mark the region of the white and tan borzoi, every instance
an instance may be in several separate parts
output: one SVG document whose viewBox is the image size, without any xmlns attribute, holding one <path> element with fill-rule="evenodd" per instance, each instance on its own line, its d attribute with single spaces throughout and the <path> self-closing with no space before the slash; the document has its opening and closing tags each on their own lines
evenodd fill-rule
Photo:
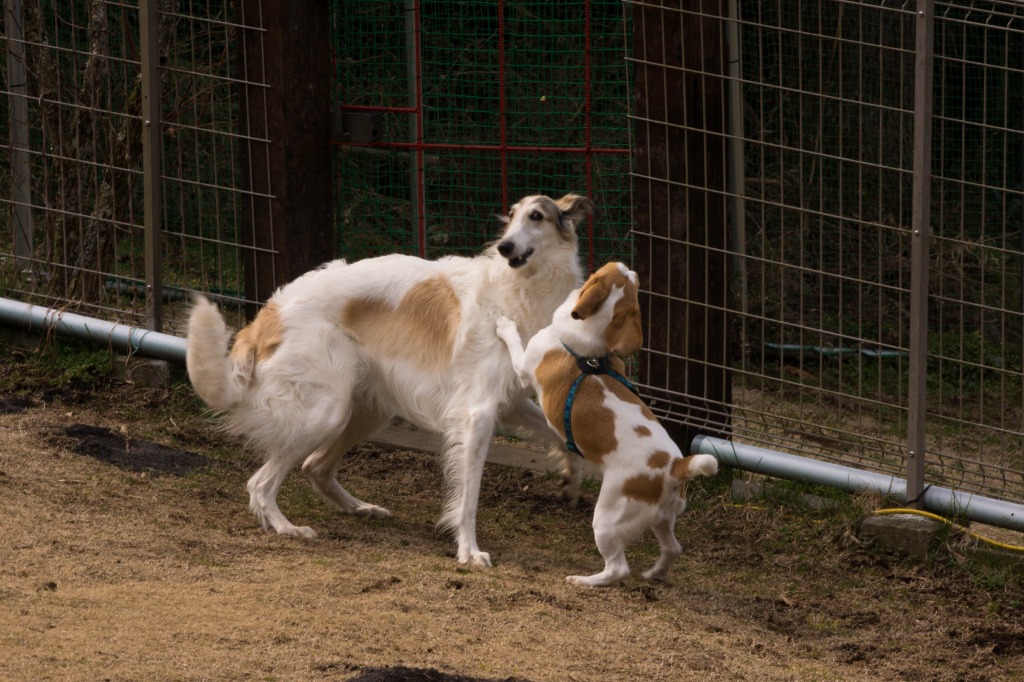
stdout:
<svg viewBox="0 0 1024 682">
<path fill-rule="evenodd" d="M 483 466 L 496 422 L 559 445 L 539 409 L 528 398 L 494 329 L 498 317 L 513 319 L 526 338 L 549 324 L 553 312 L 582 280 L 575 227 L 594 207 L 586 197 L 567 195 L 556 201 L 544 196 L 528 196 L 511 208 L 502 237 L 477 257 L 447 257 L 432 261 L 399 254 L 353 262 L 333 261 L 280 288 L 229 348 L 231 335 L 215 305 L 198 296 L 189 321 L 187 369 L 196 392 L 214 410 L 221 413 L 226 431 L 247 438 L 266 461 L 248 482 L 250 507 L 265 528 L 293 536 L 316 537 L 312 529 L 291 524 L 275 501 L 284 478 L 298 464 L 321 498 L 347 513 L 383 517 L 391 514 L 386 509 L 355 499 L 335 479 L 344 453 L 398 416 L 445 437 L 446 508 L 438 524 L 456 535 L 458 562 L 490 566 L 490 554 L 480 551 L 476 537 L 476 517 Z M 578 490 L 579 464 L 566 457 L 571 499 Z"/>
<path fill-rule="evenodd" d="M 591 576 L 568 576 L 569 583 L 590 586 L 606 585 L 625 578 L 630 572 L 625 555 L 626 546 L 648 528 L 653 530 L 662 551 L 655 565 L 643 574 L 646 579 L 663 579 L 682 549 L 673 532 L 677 516 L 686 508 L 686 482 L 697 476 L 708 476 L 717 473 L 717 460 L 709 455 L 684 456 L 646 405 L 631 391 L 632 385 L 622 375 L 625 366 L 614 354 L 631 355 L 642 346 L 637 275 L 621 263 L 609 263 L 597 271 L 555 311 L 551 325 L 535 333 L 525 348 L 512 319 L 498 319 L 497 334 L 507 343 L 512 360 L 524 384 L 533 386 L 550 425 L 583 456 L 600 467 L 603 479 L 593 518 L 594 537 L 605 562 L 604 570 Z"/>
</svg>

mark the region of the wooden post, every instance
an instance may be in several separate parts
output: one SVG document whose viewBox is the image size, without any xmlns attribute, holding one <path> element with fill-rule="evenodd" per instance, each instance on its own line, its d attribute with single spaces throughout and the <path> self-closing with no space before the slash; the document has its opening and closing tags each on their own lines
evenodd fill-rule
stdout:
<svg viewBox="0 0 1024 682">
<path fill-rule="evenodd" d="M 243 139 L 243 173 L 248 174 L 250 195 L 244 210 L 243 243 L 252 249 L 243 256 L 247 300 L 264 302 L 278 287 L 314 267 L 336 256 L 338 245 L 333 204 L 333 178 L 330 147 L 332 90 L 329 10 L 330 3 L 314 0 L 240 0 L 240 18 L 245 27 L 238 32 L 242 50 L 240 126 Z M 253 317 L 258 306 L 249 304 L 246 313 Z"/>
<path fill-rule="evenodd" d="M 726 208 L 726 21 L 725 0 L 657 0 L 633 7 L 636 154 L 634 163 L 636 268 L 641 280 L 641 301 L 645 330 L 645 348 L 640 361 L 640 377 L 658 414 L 669 416 L 664 426 L 684 451 L 697 434 L 728 436 L 731 387 L 729 370 L 727 213 Z"/>
<path fill-rule="evenodd" d="M 9 111 L 10 123 L 12 220 L 14 233 L 15 263 L 19 270 L 33 270 L 34 240 L 32 218 L 30 143 L 22 4 L 21 0 L 6 0 L 4 27 L 7 35 L 7 78 L 10 95 Z M 31 276 L 28 281 L 35 281 Z"/>
</svg>

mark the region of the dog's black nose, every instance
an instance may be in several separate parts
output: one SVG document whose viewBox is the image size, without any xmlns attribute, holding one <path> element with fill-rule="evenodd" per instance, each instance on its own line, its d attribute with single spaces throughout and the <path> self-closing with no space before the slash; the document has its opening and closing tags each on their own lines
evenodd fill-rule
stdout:
<svg viewBox="0 0 1024 682">
<path fill-rule="evenodd" d="M 500 255 L 507 258 L 511 255 L 515 248 L 515 244 L 510 241 L 504 241 L 498 244 L 497 249 Z"/>
</svg>

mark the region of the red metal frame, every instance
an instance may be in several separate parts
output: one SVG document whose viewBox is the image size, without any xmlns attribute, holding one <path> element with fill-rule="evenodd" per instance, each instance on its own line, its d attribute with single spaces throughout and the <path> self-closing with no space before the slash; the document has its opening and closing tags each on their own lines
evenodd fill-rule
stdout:
<svg viewBox="0 0 1024 682">
<path fill-rule="evenodd" d="M 415 93 L 416 139 L 417 186 L 416 190 L 418 199 L 417 204 L 418 209 L 417 222 L 418 244 L 418 252 L 421 259 L 426 257 L 425 193 L 424 170 L 424 137 L 421 44 L 421 11 L 420 2 L 416 0 L 414 4 L 415 62 Z"/>
<path fill-rule="evenodd" d="M 584 143 L 583 147 L 564 147 L 509 145 L 507 141 L 505 34 L 505 11 L 504 0 L 498 0 L 497 7 L 498 18 L 497 55 L 499 78 L 499 144 L 473 144 L 429 143 L 424 140 L 421 45 L 421 7 L 418 1 L 414 3 L 416 102 L 415 107 L 345 105 L 345 109 L 414 114 L 416 119 L 416 142 L 384 141 L 371 143 L 333 142 L 340 145 L 414 150 L 416 157 L 418 185 L 417 246 L 420 257 L 426 255 L 424 155 L 429 150 L 472 151 L 492 151 L 498 153 L 501 172 L 501 204 L 503 209 L 509 206 L 508 154 L 533 153 L 581 154 L 585 156 L 585 190 L 588 196 L 594 196 L 593 156 L 607 154 L 618 155 L 631 153 L 630 148 L 595 148 L 592 144 L 591 0 L 584 2 Z M 587 242 L 586 267 L 591 273 L 594 268 L 594 226 L 592 217 L 588 217 L 586 230 Z"/>
<path fill-rule="evenodd" d="M 509 207 L 507 162 L 507 132 L 506 109 L 507 105 L 506 90 L 505 37 L 504 4 L 503 0 L 498 0 L 497 10 L 498 14 L 498 61 L 499 83 L 499 135 L 500 145 L 499 154 L 501 170 L 501 208 L 503 212 Z"/>
<path fill-rule="evenodd" d="M 585 125 L 584 130 L 586 195 L 593 198 L 592 145 L 592 106 L 591 85 L 592 81 L 591 72 L 591 13 L 590 0 L 585 0 L 584 11 L 584 73 Z M 594 231 L 593 216 L 587 216 L 587 272 L 594 272 L 594 248 L 593 239 Z"/>
</svg>

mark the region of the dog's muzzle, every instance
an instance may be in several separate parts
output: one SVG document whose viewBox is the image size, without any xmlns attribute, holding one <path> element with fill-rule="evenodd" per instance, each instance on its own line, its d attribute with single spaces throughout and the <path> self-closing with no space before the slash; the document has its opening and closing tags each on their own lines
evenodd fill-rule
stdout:
<svg viewBox="0 0 1024 682">
<path fill-rule="evenodd" d="M 531 247 L 519 255 L 513 255 L 516 249 L 515 243 L 511 241 L 503 241 L 496 246 L 499 254 L 506 258 L 511 268 L 519 268 L 525 265 L 530 257 L 534 254 L 534 249 Z"/>
</svg>

